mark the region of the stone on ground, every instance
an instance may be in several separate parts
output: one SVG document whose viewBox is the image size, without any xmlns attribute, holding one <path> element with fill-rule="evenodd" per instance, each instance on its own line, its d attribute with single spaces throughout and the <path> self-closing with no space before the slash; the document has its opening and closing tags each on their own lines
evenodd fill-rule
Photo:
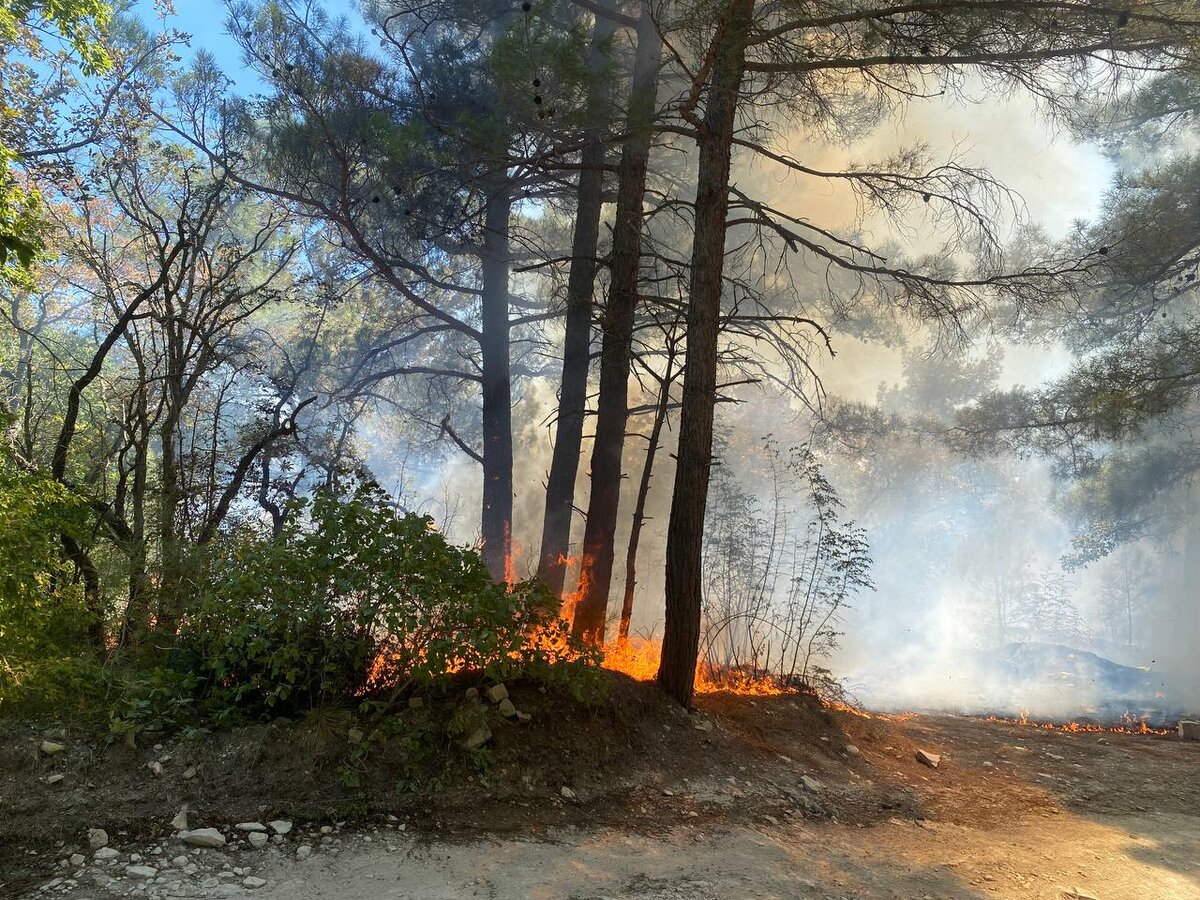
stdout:
<svg viewBox="0 0 1200 900">
<path fill-rule="evenodd" d="M 824 789 L 824 786 L 822 782 L 814 777 L 809 775 L 803 775 L 801 778 L 801 782 L 806 789 L 814 793 L 818 793 Z"/>
<path fill-rule="evenodd" d="M 267 824 L 273 832 L 278 835 L 286 835 L 292 830 L 293 826 L 292 822 L 285 820 L 273 820 Z"/>
<path fill-rule="evenodd" d="M 217 848 L 223 846 L 227 843 L 225 837 L 214 828 L 202 828 L 182 833 L 181 838 L 187 845 L 204 848 Z"/>
<path fill-rule="evenodd" d="M 186 832 L 188 829 L 188 817 L 187 815 L 188 809 L 186 805 L 180 809 L 180 810 L 172 820 L 170 824 L 173 829 L 178 832 Z"/>
<path fill-rule="evenodd" d="M 260 888 L 266 885 L 267 881 L 261 877 L 253 876 L 248 876 L 242 882 L 243 886 L 249 889 L 255 889 Z"/>
<path fill-rule="evenodd" d="M 87 835 L 90 849 L 95 850 L 105 847 L 108 843 L 109 839 L 106 831 L 98 828 L 93 828 L 88 830 Z"/>
<path fill-rule="evenodd" d="M 932 768 L 937 768 L 940 763 L 940 755 L 929 752 L 922 749 L 918 749 L 915 754 L 916 759 L 923 764 Z"/>
<path fill-rule="evenodd" d="M 143 879 L 152 879 L 158 874 L 156 869 L 150 866 L 138 865 L 130 865 L 125 868 L 126 873 L 132 877 Z"/>
<path fill-rule="evenodd" d="M 248 836 L 249 843 L 256 848 L 264 847 L 269 841 L 269 836 L 263 832 L 251 832 Z"/>
<path fill-rule="evenodd" d="M 485 695 L 490 702 L 494 704 L 498 704 L 508 697 L 507 687 L 502 683 L 488 687 Z"/>
<path fill-rule="evenodd" d="M 480 724 L 462 743 L 462 748 L 469 750 L 478 749 L 492 739 L 492 733 L 486 724 Z"/>
<path fill-rule="evenodd" d="M 509 698 L 506 697 L 500 701 L 497 708 L 500 714 L 506 718 L 516 718 L 518 714 L 518 710 Z"/>
<path fill-rule="evenodd" d="M 40 745 L 40 750 L 42 754 L 49 756 L 56 755 L 65 752 L 66 748 L 64 744 L 48 740 L 43 740 Z"/>
<path fill-rule="evenodd" d="M 97 860 L 104 861 L 115 859 L 120 855 L 118 851 L 112 847 L 104 846 L 97 849 L 93 854 L 93 858 Z"/>
<path fill-rule="evenodd" d="M 264 833 L 267 831 L 267 827 L 263 824 L 255 821 L 256 822 L 244 822 L 236 824 L 235 828 L 240 831 L 247 832 L 260 832 Z"/>
<path fill-rule="evenodd" d="M 1190 720 L 1181 720 L 1178 727 L 1179 737 L 1184 740 L 1200 741 L 1200 721 Z"/>
</svg>

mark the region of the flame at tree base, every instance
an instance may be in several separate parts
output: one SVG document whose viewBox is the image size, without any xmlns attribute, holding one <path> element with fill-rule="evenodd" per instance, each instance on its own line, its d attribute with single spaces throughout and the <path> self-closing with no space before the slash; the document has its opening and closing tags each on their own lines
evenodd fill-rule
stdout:
<svg viewBox="0 0 1200 900">
<path fill-rule="evenodd" d="M 695 675 L 695 690 L 697 694 L 731 693 L 761 696 L 772 696 L 798 692 L 795 688 L 785 686 L 774 676 L 754 673 L 738 668 L 720 668 L 709 665 L 703 658 L 698 660 Z M 603 668 L 624 674 L 639 681 L 653 681 L 657 676 L 661 652 L 661 641 L 636 637 L 608 642 L 603 649 Z"/>
</svg>

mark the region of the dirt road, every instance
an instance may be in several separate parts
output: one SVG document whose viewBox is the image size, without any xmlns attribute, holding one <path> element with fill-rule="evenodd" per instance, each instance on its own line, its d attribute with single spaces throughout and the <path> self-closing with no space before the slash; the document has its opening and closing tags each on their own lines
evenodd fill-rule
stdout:
<svg viewBox="0 0 1200 900">
<path fill-rule="evenodd" d="M 980 831 L 955 825 L 891 823 L 865 828 L 837 826 L 702 830 L 686 826 L 670 834 L 652 837 L 610 830 L 562 834 L 553 840 L 421 845 L 394 837 L 366 844 L 354 842 L 337 857 L 295 863 L 281 859 L 261 872 L 267 883 L 254 896 L 274 900 L 375 900 L 382 897 L 446 900 L 469 897 L 541 900 L 619 898 L 630 900 L 725 900 L 729 898 L 1061 898 L 1073 892 L 1102 899 L 1187 900 L 1200 897 L 1200 819 L 1159 814 L 1101 822 L 1061 815 L 1011 829 Z"/>
</svg>

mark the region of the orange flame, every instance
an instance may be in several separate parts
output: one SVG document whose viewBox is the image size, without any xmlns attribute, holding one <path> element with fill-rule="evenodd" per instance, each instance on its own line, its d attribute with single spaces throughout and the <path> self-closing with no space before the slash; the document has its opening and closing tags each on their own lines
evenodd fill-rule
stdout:
<svg viewBox="0 0 1200 900">
<path fill-rule="evenodd" d="M 988 716 L 989 721 L 1035 728 L 1050 731 L 1058 731 L 1074 733 L 1115 733 L 1166 736 L 1172 733 L 1172 729 L 1162 728 L 1154 728 L 1148 725 L 1148 715 L 1136 716 L 1130 712 L 1123 713 L 1119 725 L 1104 725 L 1095 723 L 1071 721 L 1066 723 L 1038 722 L 1030 720 L 1027 712 L 1022 712 L 1017 718 Z"/>
<path fill-rule="evenodd" d="M 733 693 L 745 695 L 771 696 L 789 693 L 788 689 L 773 678 L 736 669 L 716 669 L 702 659 L 697 662 L 695 677 L 695 689 L 697 694 Z M 640 681 L 650 681 L 656 679 L 661 653 L 661 641 L 637 637 L 631 637 L 623 641 L 619 639 L 605 645 L 602 666 L 612 671 L 620 672 Z"/>
</svg>

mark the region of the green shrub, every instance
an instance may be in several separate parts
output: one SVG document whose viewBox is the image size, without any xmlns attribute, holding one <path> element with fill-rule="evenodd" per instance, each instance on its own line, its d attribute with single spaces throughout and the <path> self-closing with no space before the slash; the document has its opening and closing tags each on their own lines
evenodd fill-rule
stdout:
<svg viewBox="0 0 1200 900">
<path fill-rule="evenodd" d="M 107 699 L 110 686 L 103 665 L 93 656 L 49 656 L 34 660 L 0 660 L 0 716 L 34 718 L 75 719 L 94 719 L 99 723 L 106 719 Z"/>
<path fill-rule="evenodd" d="M 88 516 L 86 502 L 58 482 L 22 472 L 0 456 L 0 659 L 15 667 L 24 661 L 69 651 L 85 643 L 87 630 L 93 619 L 85 605 L 80 587 L 72 581 L 72 567 L 63 560 L 61 537 L 65 533 L 82 540 Z"/>
<path fill-rule="evenodd" d="M 300 504 L 277 540 L 240 542 L 218 554 L 184 623 L 176 665 L 204 675 L 213 694 L 242 707 L 279 710 L 308 708 L 379 695 L 392 696 L 462 670 L 477 670 L 497 680 L 521 676 L 574 679 L 565 669 L 578 669 L 584 655 L 570 642 L 565 624 L 556 618 L 553 598 L 534 581 L 507 587 L 493 583 L 477 552 L 450 544 L 425 516 L 400 514 L 378 488 L 363 488 L 347 499 L 323 492 Z"/>
</svg>

